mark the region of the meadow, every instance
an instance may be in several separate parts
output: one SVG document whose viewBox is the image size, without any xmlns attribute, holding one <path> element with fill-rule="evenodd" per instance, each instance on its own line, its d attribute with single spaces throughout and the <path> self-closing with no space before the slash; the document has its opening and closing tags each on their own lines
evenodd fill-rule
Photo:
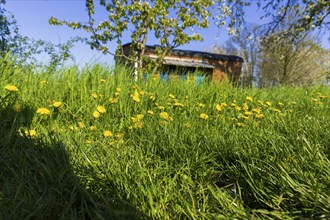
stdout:
<svg viewBox="0 0 330 220">
<path fill-rule="evenodd" d="M 4 57 L 0 63 L 0 219 L 330 219 L 330 87 L 324 86 L 292 87 L 281 87 L 262 89 L 247 89 L 237 88 L 225 83 L 221 84 L 206 83 L 197 85 L 193 79 L 165 82 L 157 78 L 134 82 L 129 76 L 130 70 L 119 67 L 112 69 L 99 65 L 87 66 L 80 70 L 76 67 L 66 67 L 55 72 L 16 65 L 11 57 Z"/>
</svg>

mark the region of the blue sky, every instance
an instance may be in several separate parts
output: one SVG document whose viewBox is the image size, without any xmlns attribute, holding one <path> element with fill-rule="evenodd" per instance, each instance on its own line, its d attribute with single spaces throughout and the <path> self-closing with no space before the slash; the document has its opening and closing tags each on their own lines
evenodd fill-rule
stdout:
<svg viewBox="0 0 330 220">
<path fill-rule="evenodd" d="M 71 21 L 87 21 L 88 18 L 85 7 L 85 0 L 7 0 L 5 7 L 7 10 L 13 13 L 20 27 L 21 34 L 32 38 L 50 41 L 57 44 L 68 40 L 72 37 L 79 36 L 88 36 L 83 30 L 73 30 L 64 26 L 60 27 L 49 26 L 48 19 L 52 16 L 56 18 Z M 204 39 L 204 42 L 193 42 L 187 45 L 181 46 L 180 49 L 199 50 L 204 50 L 210 47 L 214 44 L 223 44 L 228 38 L 225 28 L 220 29 L 212 25 L 210 28 L 200 31 L 199 32 Z M 91 50 L 89 46 L 83 44 L 79 44 L 72 49 L 72 52 L 76 59 L 76 63 L 79 65 L 83 65 L 87 62 L 103 62 L 111 65 L 113 62 L 113 57 L 101 53 L 94 50 Z M 246 21 L 253 23 L 260 23 L 260 12 L 255 6 L 250 8 L 246 11 Z M 328 36 L 323 36 L 322 45 L 330 49 Z M 149 37 L 148 44 L 152 45 L 157 42 Z M 114 43 L 109 45 L 113 52 L 117 46 Z M 97 15 L 101 17 L 107 16 L 101 11 Z M 125 43 L 130 41 L 129 37 L 128 37 L 121 42 Z"/>
</svg>

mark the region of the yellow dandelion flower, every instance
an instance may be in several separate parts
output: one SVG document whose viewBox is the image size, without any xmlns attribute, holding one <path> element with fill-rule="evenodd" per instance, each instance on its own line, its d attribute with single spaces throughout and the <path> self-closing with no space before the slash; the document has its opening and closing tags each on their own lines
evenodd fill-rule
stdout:
<svg viewBox="0 0 330 220">
<path fill-rule="evenodd" d="M 124 137 L 124 133 L 119 133 L 115 136 L 119 139 L 120 139 Z"/>
<path fill-rule="evenodd" d="M 247 111 L 246 110 L 244 114 L 247 115 L 252 115 L 253 113 L 254 112 Z"/>
<path fill-rule="evenodd" d="M 235 103 L 231 103 L 232 108 L 233 107 L 237 107 L 237 104 Z"/>
<path fill-rule="evenodd" d="M 183 104 L 179 102 L 175 102 L 173 105 L 177 107 L 183 107 L 184 105 Z"/>
<path fill-rule="evenodd" d="M 266 101 L 265 103 L 267 106 L 271 106 L 272 105 L 270 101 Z"/>
<path fill-rule="evenodd" d="M 243 109 L 241 107 L 237 106 L 234 108 L 238 111 L 241 111 Z"/>
<path fill-rule="evenodd" d="M 152 110 L 148 110 L 147 113 L 151 115 L 155 114 L 154 113 Z"/>
<path fill-rule="evenodd" d="M 173 94 L 169 94 L 169 96 L 171 99 L 175 99 L 175 96 Z"/>
<path fill-rule="evenodd" d="M 201 113 L 199 117 L 200 118 L 205 120 L 209 118 L 209 116 L 207 114 L 203 113 Z"/>
<path fill-rule="evenodd" d="M 16 112 L 20 112 L 22 108 L 23 107 L 19 104 L 14 104 L 13 106 L 13 110 Z"/>
<path fill-rule="evenodd" d="M 143 90 L 142 89 L 139 93 L 139 94 L 144 95 L 146 92 Z"/>
<path fill-rule="evenodd" d="M 282 113 L 280 112 L 282 111 L 276 108 L 272 108 L 273 111 L 278 113 Z"/>
<path fill-rule="evenodd" d="M 205 106 L 205 104 L 201 103 L 199 103 L 198 106 L 202 108 L 206 107 Z"/>
<path fill-rule="evenodd" d="M 140 102 L 141 101 L 139 95 L 140 94 L 136 91 L 135 90 L 134 94 L 131 95 L 131 96 L 133 100 L 133 101 L 138 102 Z"/>
<path fill-rule="evenodd" d="M 97 128 L 95 125 L 94 126 L 90 126 L 89 129 L 91 131 L 95 131 Z"/>
<path fill-rule="evenodd" d="M 248 101 L 252 102 L 253 100 L 254 99 L 250 96 L 247 96 L 246 99 L 246 101 Z"/>
<path fill-rule="evenodd" d="M 158 106 L 156 107 L 160 110 L 164 110 L 166 108 L 163 106 Z"/>
<path fill-rule="evenodd" d="M 252 112 L 259 114 L 261 113 L 262 109 L 260 108 L 254 108 L 253 107 Z"/>
<path fill-rule="evenodd" d="M 84 128 L 85 126 L 86 125 L 82 122 L 78 122 L 78 126 L 81 128 Z"/>
<path fill-rule="evenodd" d="M 247 116 L 243 115 L 241 117 L 245 120 L 249 120 L 251 119 Z"/>
<path fill-rule="evenodd" d="M 279 107 L 280 106 L 284 106 L 284 103 L 280 102 L 278 102 Z"/>
<path fill-rule="evenodd" d="M 106 129 L 103 133 L 103 136 L 106 137 L 112 137 L 113 135 L 113 133 L 111 131 L 107 130 Z"/>
<path fill-rule="evenodd" d="M 36 137 L 37 136 L 37 132 L 33 129 L 29 130 L 27 130 L 25 131 L 25 135 L 29 137 Z"/>
<path fill-rule="evenodd" d="M 92 98 L 96 99 L 98 96 L 96 92 L 93 92 L 91 95 Z"/>
<path fill-rule="evenodd" d="M 221 111 L 222 110 L 222 106 L 219 104 L 217 104 L 215 108 L 216 108 L 217 111 Z"/>
<path fill-rule="evenodd" d="M 99 118 L 100 117 L 100 113 L 98 111 L 94 111 L 93 114 L 94 119 L 95 118 Z"/>
<path fill-rule="evenodd" d="M 92 140 L 88 139 L 86 140 L 86 144 L 92 144 L 94 142 Z"/>
<path fill-rule="evenodd" d="M 118 98 L 111 98 L 110 97 L 109 102 L 113 104 L 115 103 L 118 103 L 119 99 L 118 101 Z"/>
<path fill-rule="evenodd" d="M 38 108 L 36 112 L 39 114 L 44 115 L 49 115 L 50 114 L 50 110 L 49 110 L 46 108 Z"/>
<path fill-rule="evenodd" d="M 162 112 L 160 114 L 159 112 L 159 116 L 163 119 L 168 120 L 170 120 L 170 121 L 174 119 L 170 116 L 169 115 L 167 112 Z"/>
<path fill-rule="evenodd" d="M 150 95 L 149 98 L 153 101 L 155 101 L 156 97 L 154 95 Z"/>
<path fill-rule="evenodd" d="M 237 121 L 237 118 L 230 118 L 231 121 Z"/>
<path fill-rule="evenodd" d="M 260 100 L 258 100 L 258 104 L 260 105 L 264 105 L 262 101 Z"/>
<path fill-rule="evenodd" d="M 247 126 L 243 123 L 237 123 L 235 124 L 239 127 L 244 127 Z"/>
<path fill-rule="evenodd" d="M 12 85 L 7 85 L 3 88 L 7 91 L 12 92 L 17 92 L 18 90 L 18 88 L 16 86 Z"/>
<path fill-rule="evenodd" d="M 261 119 L 265 117 L 264 114 L 256 114 L 255 117 L 259 119 Z"/>
<path fill-rule="evenodd" d="M 105 107 L 103 106 L 97 106 L 97 111 L 100 113 L 105 113 L 106 111 Z"/>
<path fill-rule="evenodd" d="M 53 105 L 55 108 L 59 108 L 62 104 L 62 102 L 61 102 L 57 101 L 59 102 L 54 102 Z"/>
<path fill-rule="evenodd" d="M 221 105 L 221 107 L 227 107 L 227 104 L 223 102 L 219 105 Z"/>
</svg>

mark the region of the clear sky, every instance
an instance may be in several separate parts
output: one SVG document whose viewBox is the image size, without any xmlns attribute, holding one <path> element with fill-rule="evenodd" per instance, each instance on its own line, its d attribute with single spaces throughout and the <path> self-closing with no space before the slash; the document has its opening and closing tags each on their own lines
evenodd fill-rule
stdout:
<svg viewBox="0 0 330 220">
<path fill-rule="evenodd" d="M 5 7 L 7 10 L 13 13 L 20 27 L 20 32 L 23 36 L 50 41 L 54 43 L 62 43 L 68 40 L 72 37 L 79 36 L 88 36 L 83 30 L 74 30 L 65 26 L 60 27 L 56 26 L 49 26 L 48 19 L 52 16 L 56 18 L 71 21 L 87 21 L 88 18 L 85 6 L 85 0 L 7 0 Z M 193 42 L 188 45 L 181 46 L 180 49 L 199 50 L 204 50 L 211 47 L 214 44 L 222 45 L 228 37 L 225 28 L 220 29 L 212 25 L 210 28 L 200 31 L 199 32 L 204 39 L 204 42 Z M 87 62 L 95 61 L 107 63 L 111 65 L 113 62 L 113 57 L 101 53 L 94 50 L 91 50 L 89 46 L 80 43 L 73 48 L 72 52 L 76 59 L 76 64 L 83 65 Z M 257 7 L 251 7 L 246 12 L 246 21 L 253 23 L 260 23 L 260 13 Z M 330 49 L 328 36 L 323 36 L 322 45 Z M 158 43 L 153 39 L 149 38 L 147 43 L 151 45 Z M 107 15 L 102 11 L 96 11 L 98 16 L 103 17 Z M 116 46 L 115 44 L 109 44 L 111 51 L 115 50 Z M 125 43 L 130 41 L 129 36 L 128 36 L 121 42 Z"/>
</svg>

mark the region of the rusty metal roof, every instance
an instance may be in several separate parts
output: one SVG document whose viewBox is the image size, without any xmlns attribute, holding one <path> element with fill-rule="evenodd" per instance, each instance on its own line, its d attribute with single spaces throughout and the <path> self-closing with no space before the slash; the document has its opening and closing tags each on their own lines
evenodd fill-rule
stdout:
<svg viewBox="0 0 330 220">
<path fill-rule="evenodd" d="M 242 57 L 241 57 L 234 55 L 230 55 L 218 54 L 206 52 L 190 50 L 172 49 L 170 53 L 170 55 L 181 56 L 185 56 L 195 58 L 206 58 L 210 59 L 227 61 L 238 62 L 244 62 Z M 148 45 L 146 45 L 145 52 L 152 52 L 156 53 L 156 48 L 161 46 L 156 45 L 152 46 Z M 128 47 L 133 43 L 127 43 L 122 46 L 124 49 L 124 47 Z"/>
</svg>

